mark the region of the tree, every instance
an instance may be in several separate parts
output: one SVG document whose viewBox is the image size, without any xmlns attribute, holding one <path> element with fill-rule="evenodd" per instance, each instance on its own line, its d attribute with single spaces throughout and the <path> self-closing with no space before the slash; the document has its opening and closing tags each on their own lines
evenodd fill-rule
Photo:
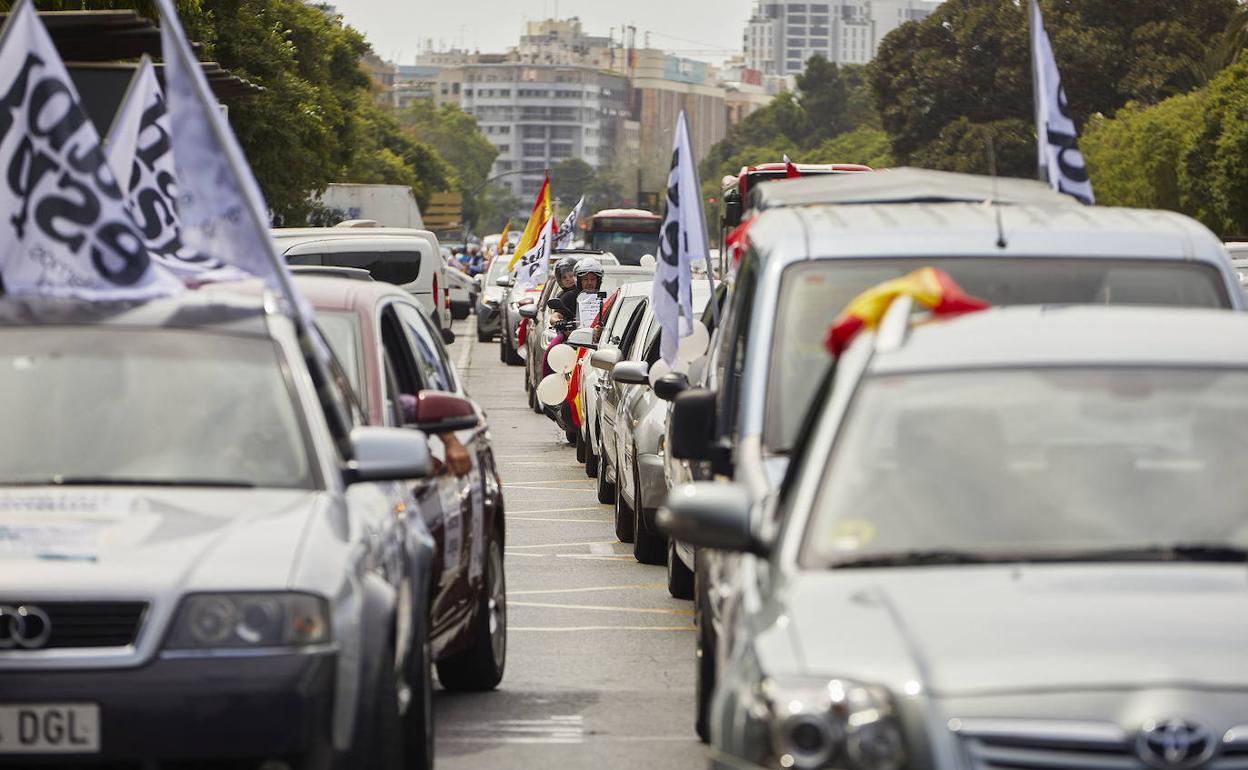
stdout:
<svg viewBox="0 0 1248 770">
<path fill-rule="evenodd" d="M 550 171 L 552 199 L 559 199 L 565 210 L 574 206 L 581 196 L 589 193 L 597 175 L 595 169 L 585 161 L 575 158 L 569 158 L 554 165 Z"/>
<path fill-rule="evenodd" d="M 1242 61 L 1223 70 L 1210 84 L 1207 90 L 1207 102 L 1196 124 L 1196 130 L 1179 158 L 1180 168 L 1179 176 L 1183 207 L 1215 231 L 1225 235 L 1248 233 L 1248 61 Z"/>
<path fill-rule="evenodd" d="M 847 85 L 842 78 L 839 67 L 819 54 L 807 61 L 805 70 L 795 78 L 800 97 L 799 103 L 805 115 L 808 133 L 802 139 L 804 144 L 836 136 L 851 128 L 848 113 Z"/>
<path fill-rule="evenodd" d="M 454 105 L 448 104 L 438 108 L 429 100 L 418 100 L 400 115 L 400 123 L 411 138 L 432 148 L 449 164 L 457 180 L 455 187 L 463 196 L 463 219 L 471 226 L 476 224 L 482 212 L 478 200 L 478 196 L 489 175 L 498 153 L 497 148 L 480 132 L 476 118 Z"/>
</svg>

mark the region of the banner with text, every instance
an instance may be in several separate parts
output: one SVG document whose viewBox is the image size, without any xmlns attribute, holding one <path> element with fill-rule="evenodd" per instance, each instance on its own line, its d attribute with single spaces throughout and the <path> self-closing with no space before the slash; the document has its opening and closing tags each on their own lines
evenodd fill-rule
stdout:
<svg viewBox="0 0 1248 770">
<path fill-rule="evenodd" d="M 670 365 L 675 363 L 680 337 L 692 334 L 692 264 L 695 259 L 705 259 L 707 252 L 706 238 L 702 217 L 702 204 L 685 112 L 679 114 L 666 196 L 666 212 L 660 235 L 659 252 L 652 292 L 654 312 L 661 329 L 661 356 Z"/>
<path fill-rule="evenodd" d="M 1030 6 L 1035 93 L 1035 106 L 1040 170 L 1054 190 L 1071 195 L 1086 204 L 1094 204 L 1094 197 L 1084 158 L 1077 145 L 1077 131 L 1073 120 L 1069 117 L 1067 100 L 1049 37 L 1044 27 L 1038 1 L 1030 0 Z"/>
<path fill-rule="evenodd" d="M 584 196 L 581 196 L 580 200 L 560 225 L 555 236 L 554 249 L 560 249 L 571 248 L 576 236 L 576 229 L 585 200 Z"/>
<path fill-rule="evenodd" d="M 552 238 L 553 220 L 549 220 L 541 227 L 536 244 L 519 257 L 515 270 L 515 280 L 512 291 L 513 295 L 528 289 L 533 289 L 545 283 L 548 278 Z"/>
</svg>

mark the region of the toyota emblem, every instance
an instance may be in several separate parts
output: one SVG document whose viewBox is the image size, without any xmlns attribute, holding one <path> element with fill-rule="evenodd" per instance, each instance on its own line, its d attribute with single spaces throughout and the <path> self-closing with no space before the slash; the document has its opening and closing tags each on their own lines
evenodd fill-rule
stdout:
<svg viewBox="0 0 1248 770">
<path fill-rule="evenodd" d="M 0 650 L 20 648 L 27 649 L 36 649 L 42 647 L 49 639 L 52 628 L 49 616 L 39 607 L 31 605 L 22 605 L 16 606 L 0 605 Z"/>
<path fill-rule="evenodd" d="M 1137 752 L 1141 760 L 1159 770 L 1188 770 L 1199 766 L 1211 759 L 1217 748 L 1217 740 L 1212 730 L 1203 724 L 1182 718 L 1171 718 L 1144 724 L 1137 741 Z"/>
</svg>

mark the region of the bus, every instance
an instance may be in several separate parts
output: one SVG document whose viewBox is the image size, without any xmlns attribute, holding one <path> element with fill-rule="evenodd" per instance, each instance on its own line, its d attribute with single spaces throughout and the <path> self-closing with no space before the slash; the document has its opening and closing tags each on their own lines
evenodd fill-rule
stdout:
<svg viewBox="0 0 1248 770">
<path fill-rule="evenodd" d="M 659 236 L 662 220 L 661 216 L 639 209 L 607 209 L 596 213 L 588 219 L 586 227 L 586 248 L 593 250 L 598 250 L 614 254 L 621 265 L 638 265 L 643 255 L 649 254 L 657 259 L 659 247 Z"/>
</svg>

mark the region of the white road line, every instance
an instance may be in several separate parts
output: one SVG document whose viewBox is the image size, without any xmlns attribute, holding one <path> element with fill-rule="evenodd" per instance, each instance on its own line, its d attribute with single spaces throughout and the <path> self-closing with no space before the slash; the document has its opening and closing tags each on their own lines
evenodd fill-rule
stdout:
<svg viewBox="0 0 1248 770">
<path fill-rule="evenodd" d="M 591 546 L 619 542 L 614 540 L 609 541 L 566 542 L 544 544 L 520 545 L 505 547 L 509 551 L 515 549 L 534 549 L 558 547 L 583 546 Z"/>
<path fill-rule="evenodd" d="M 644 584 L 637 584 L 560 589 L 531 590 L 523 591 L 508 591 L 506 596 L 540 595 L 595 592 L 621 590 L 667 589 L 666 583 L 646 583 Z"/>
<path fill-rule="evenodd" d="M 647 608 L 589 605 L 572 605 L 540 602 L 510 601 L 509 605 L 515 607 L 524 607 L 581 610 L 605 612 L 613 612 L 639 614 L 657 614 L 693 617 L 694 611 L 690 609 L 664 608 Z"/>
<path fill-rule="evenodd" d="M 697 629 L 692 625 L 684 626 L 588 626 L 566 627 L 520 627 L 509 625 L 508 632 L 577 632 L 600 631 L 652 631 L 675 632 L 692 632 Z"/>
<path fill-rule="evenodd" d="M 555 554 L 559 558 L 575 559 L 584 560 L 602 560 L 623 563 L 630 563 L 635 564 L 637 563 L 634 557 L 630 555 L 605 556 L 586 554 Z"/>
<path fill-rule="evenodd" d="M 516 515 L 544 513 L 557 513 L 583 511 L 601 511 L 605 506 L 591 506 L 589 507 L 561 508 L 551 509 L 543 509 L 516 511 L 510 511 L 505 514 L 509 518 Z"/>
<path fill-rule="evenodd" d="M 456 367 L 461 377 L 468 367 L 470 362 L 474 339 L 466 338 L 462 351 L 457 361 Z"/>
<path fill-rule="evenodd" d="M 609 518 L 597 519 L 578 519 L 556 518 L 532 517 L 517 517 L 508 515 L 506 520 L 510 521 L 560 522 L 567 523 L 580 523 L 609 524 L 613 523 Z"/>
</svg>

